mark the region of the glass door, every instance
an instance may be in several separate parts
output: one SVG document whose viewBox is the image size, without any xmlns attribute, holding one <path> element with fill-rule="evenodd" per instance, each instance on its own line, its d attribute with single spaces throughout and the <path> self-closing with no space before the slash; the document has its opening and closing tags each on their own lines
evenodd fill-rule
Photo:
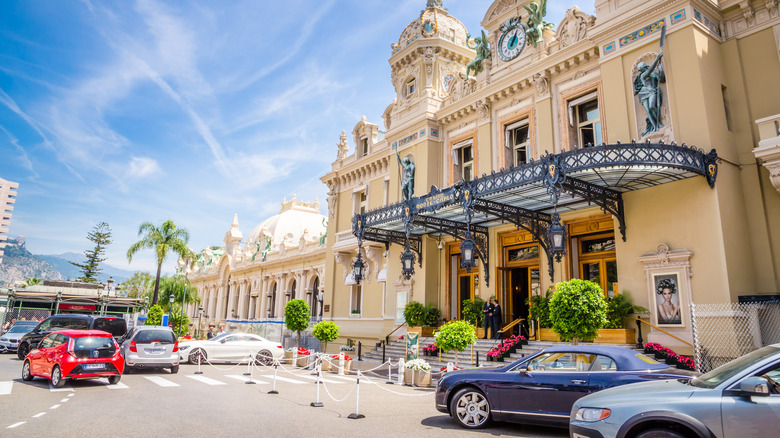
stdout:
<svg viewBox="0 0 780 438">
<path fill-rule="evenodd" d="M 584 280 L 589 280 L 599 285 L 606 296 L 611 297 L 614 293 L 618 293 L 618 285 L 617 266 L 615 250 L 615 238 L 613 233 L 608 235 L 587 236 L 582 238 L 579 247 L 579 258 L 580 278 Z"/>
<path fill-rule="evenodd" d="M 477 275 L 474 271 L 474 273 L 458 273 L 458 319 L 462 319 L 463 301 L 474 298 L 475 286 Z"/>
</svg>

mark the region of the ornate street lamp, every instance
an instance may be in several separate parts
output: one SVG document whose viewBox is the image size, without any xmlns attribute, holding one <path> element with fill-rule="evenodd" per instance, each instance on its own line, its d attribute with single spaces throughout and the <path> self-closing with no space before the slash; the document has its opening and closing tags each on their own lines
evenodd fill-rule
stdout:
<svg viewBox="0 0 780 438">
<path fill-rule="evenodd" d="M 359 248 L 357 257 L 352 267 L 353 269 L 353 274 L 356 284 L 360 284 L 363 278 L 364 270 L 364 264 L 362 260 L 362 256 Z"/>
<path fill-rule="evenodd" d="M 461 242 L 460 246 L 461 256 L 461 268 L 466 269 L 466 272 L 470 272 L 471 269 L 476 266 L 475 253 L 477 248 L 475 243 L 471 238 L 469 233 L 467 239 Z"/>
<path fill-rule="evenodd" d="M 199 320 L 197 333 L 196 337 L 199 338 L 200 338 L 201 320 L 203 315 L 204 309 L 201 305 L 198 310 L 199 312 Z"/>
<path fill-rule="evenodd" d="M 402 262 L 402 273 L 406 280 L 409 280 L 414 273 L 415 254 L 407 247 L 405 251 L 402 253 L 400 258 Z"/>
<path fill-rule="evenodd" d="M 112 277 L 110 277 L 107 281 L 106 288 L 105 288 L 107 297 L 108 296 L 110 296 L 111 292 L 115 290 L 114 287 L 114 281 Z"/>
<path fill-rule="evenodd" d="M 566 229 L 560 222 L 560 217 L 556 211 L 552 216 L 552 222 L 547 231 L 549 242 L 550 240 L 551 252 L 557 262 L 560 262 L 562 258 L 566 253 L 566 244 L 567 234 Z"/>
</svg>

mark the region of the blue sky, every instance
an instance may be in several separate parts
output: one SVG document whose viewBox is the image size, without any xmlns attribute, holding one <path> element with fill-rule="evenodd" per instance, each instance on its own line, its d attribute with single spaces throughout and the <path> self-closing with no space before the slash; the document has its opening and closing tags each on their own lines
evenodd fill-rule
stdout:
<svg viewBox="0 0 780 438">
<path fill-rule="evenodd" d="M 9 235 L 25 235 L 29 251 L 40 254 L 82 252 L 93 245 L 85 237 L 95 224 L 105 221 L 111 226 L 114 242 L 108 247 L 106 263 L 125 269 L 152 271 L 155 267 L 151 252 L 142 253 L 129 265 L 124 253 L 137 238 L 137 228 L 144 220 L 159 224 L 168 219 L 189 230 L 191 249 L 220 244 L 236 212 L 245 237 L 260 221 L 278 213 L 283 197 L 309 201 L 319 198 L 322 213 L 327 215 L 326 188 L 318 179 L 330 170 L 341 130 L 350 131 L 363 115 L 382 129 L 381 114 L 394 97 L 388 61 L 393 44 L 407 24 L 418 18 L 427 1 L 417 0 L 158 1 L 29 0 L 0 2 L 0 177 L 20 183 Z M 486 0 L 445 0 L 443 5 L 475 35 L 491 1 Z M 568 4 L 549 5 L 548 20 L 558 25 Z M 172 271 L 173 258 L 164 267 Z"/>
</svg>

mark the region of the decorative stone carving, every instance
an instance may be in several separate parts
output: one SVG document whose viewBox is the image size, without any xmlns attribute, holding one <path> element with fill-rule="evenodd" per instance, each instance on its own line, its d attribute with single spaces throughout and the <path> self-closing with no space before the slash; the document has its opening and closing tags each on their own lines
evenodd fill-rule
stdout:
<svg viewBox="0 0 780 438">
<path fill-rule="evenodd" d="M 433 77 L 434 55 L 434 47 L 426 47 L 424 54 L 424 59 L 426 79 L 426 88 L 433 88 Z"/>
<path fill-rule="evenodd" d="M 750 0 L 743 0 L 739 5 L 742 12 L 743 16 L 749 25 L 753 25 L 755 17 L 755 12 L 750 4 Z"/>
<path fill-rule="evenodd" d="M 477 109 L 479 113 L 480 121 L 490 121 L 490 106 L 483 100 L 478 100 L 474 105 L 475 109 Z"/>
<path fill-rule="evenodd" d="M 537 97 L 541 98 L 548 97 L 550 93 L 549 80 L 549 76 L 545 71 L 540 73 L 536 73 L 533 77 L 533 83 L 535 84 Z"/>
<path fill-rule="evenodd" d="M 516 9 L 519 5 L 519 0 L 501 0 L 494 3 L 492 7 L 488 10 L 487 17 L 486 21 L 489 21 L 496 17 L 500 15 L 506 10 L 511 8 Z"/>
<path fill-rule="evenodd" d="M 770 18 L 772 18 L 776 17 L 777 11 L 778 0 L 770 0 L 765 3 L 765 6 L 769 14 Z"/>
<path fill-rule="evenodd" d="M 347 138 L 345 130 L 342 130 L 339 143 L 337 143 L 338 150 L 337 157 L 338 160 L 342 160 L 347 157 L 348 149 Z"/>
<path fill-rule="evenodd" d="M 343 252 L 335 252 L 334 255 L 335 262 L 343 267 L 342 280 L 346 280 L 347 275 L 351 272 L 352 267 L 351 266 L 351 254 Z"/>
<path fill-rule="evenodd" d="M 365 250 L 367 260 L 369 261 L 369 264 L 373 266 L 373 270 L 369 271 L 375 273 L 374 277 L 376 278 L 381 270 L 382 266 L 383 256 L 384 251 L 382 247 L 370 246 Z M 366 277 L 367 279 L 370 277 Z"/>
<path fill-rule="evenodd" d="M 452 80 L 452 84 L 450 86 L 450 96 L 453 103 L 458 101 L 467 96 L 473 93 L 476 89 L 476 79 L 472 78 L 467 79 L 461 72 L 457 77 Z"/>
<path fill-rule="evenodd" d="M 558 26 L 557 37 L 561 48 L 567 47 L 585 38 L 588 28 L 595 24 L 595 17 L 582 12 L 577 6 L 574 6 L 566 11 L 565 17 Z"/>
</svg>

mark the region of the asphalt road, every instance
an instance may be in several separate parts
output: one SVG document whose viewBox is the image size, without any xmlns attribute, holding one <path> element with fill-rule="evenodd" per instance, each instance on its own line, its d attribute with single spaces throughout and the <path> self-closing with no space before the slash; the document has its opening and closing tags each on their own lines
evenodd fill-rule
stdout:
<svg viewBox="0 0 780 438">
<path fill-rule="evenodd" d="M 60 437 L 110 436 L 114 437 L 163 436 L 236 437 L 240 436 L 281 437 L 376 437 L 382 435 L 440 437 L 514 436 L 523 437 L 568 437 L 567 430 L 508 424 L 495 424 L 490 428 L 478 431 L 465 430 L 454 423 L 447 415 L 439 413 L 434 407 L 433 390 L 386 384 L 382 378 L 370 379 L 362 378 L 358 388 L 353 377 L 338 377 L 325 372 L 326 383 L 320 386 L 320 400 L 325 407 L 310 407 L 315 400 L 317 387 L 310 373 L 297 368 L 279 372 L 276 387 L 278 394 L 268 394 L 273 385 L 273 370 L 254 371 L 254 384 L 246 384 L 246 365 L 229 365 L 203 366 L 203 375 L 195 375 L 196 366 L 183 364 L 178 374 L 170 374 L 168 370 L 146 370 L 124 375 L 118 385 L 109 385 L 106 379 L 69 382 L 61 389 L 51 388 L 47 380 L 37 378 L 30 382 L 21 381 L 21 363 L 14 354 L 1 354 L 0 359 L 0 437 L 24 437 L 37 436 Z M 366 418 L 348 419 L 351 413 L 363 414 Z M 355 402 L 359 387 L 359 406 Z"/>
</svg>

